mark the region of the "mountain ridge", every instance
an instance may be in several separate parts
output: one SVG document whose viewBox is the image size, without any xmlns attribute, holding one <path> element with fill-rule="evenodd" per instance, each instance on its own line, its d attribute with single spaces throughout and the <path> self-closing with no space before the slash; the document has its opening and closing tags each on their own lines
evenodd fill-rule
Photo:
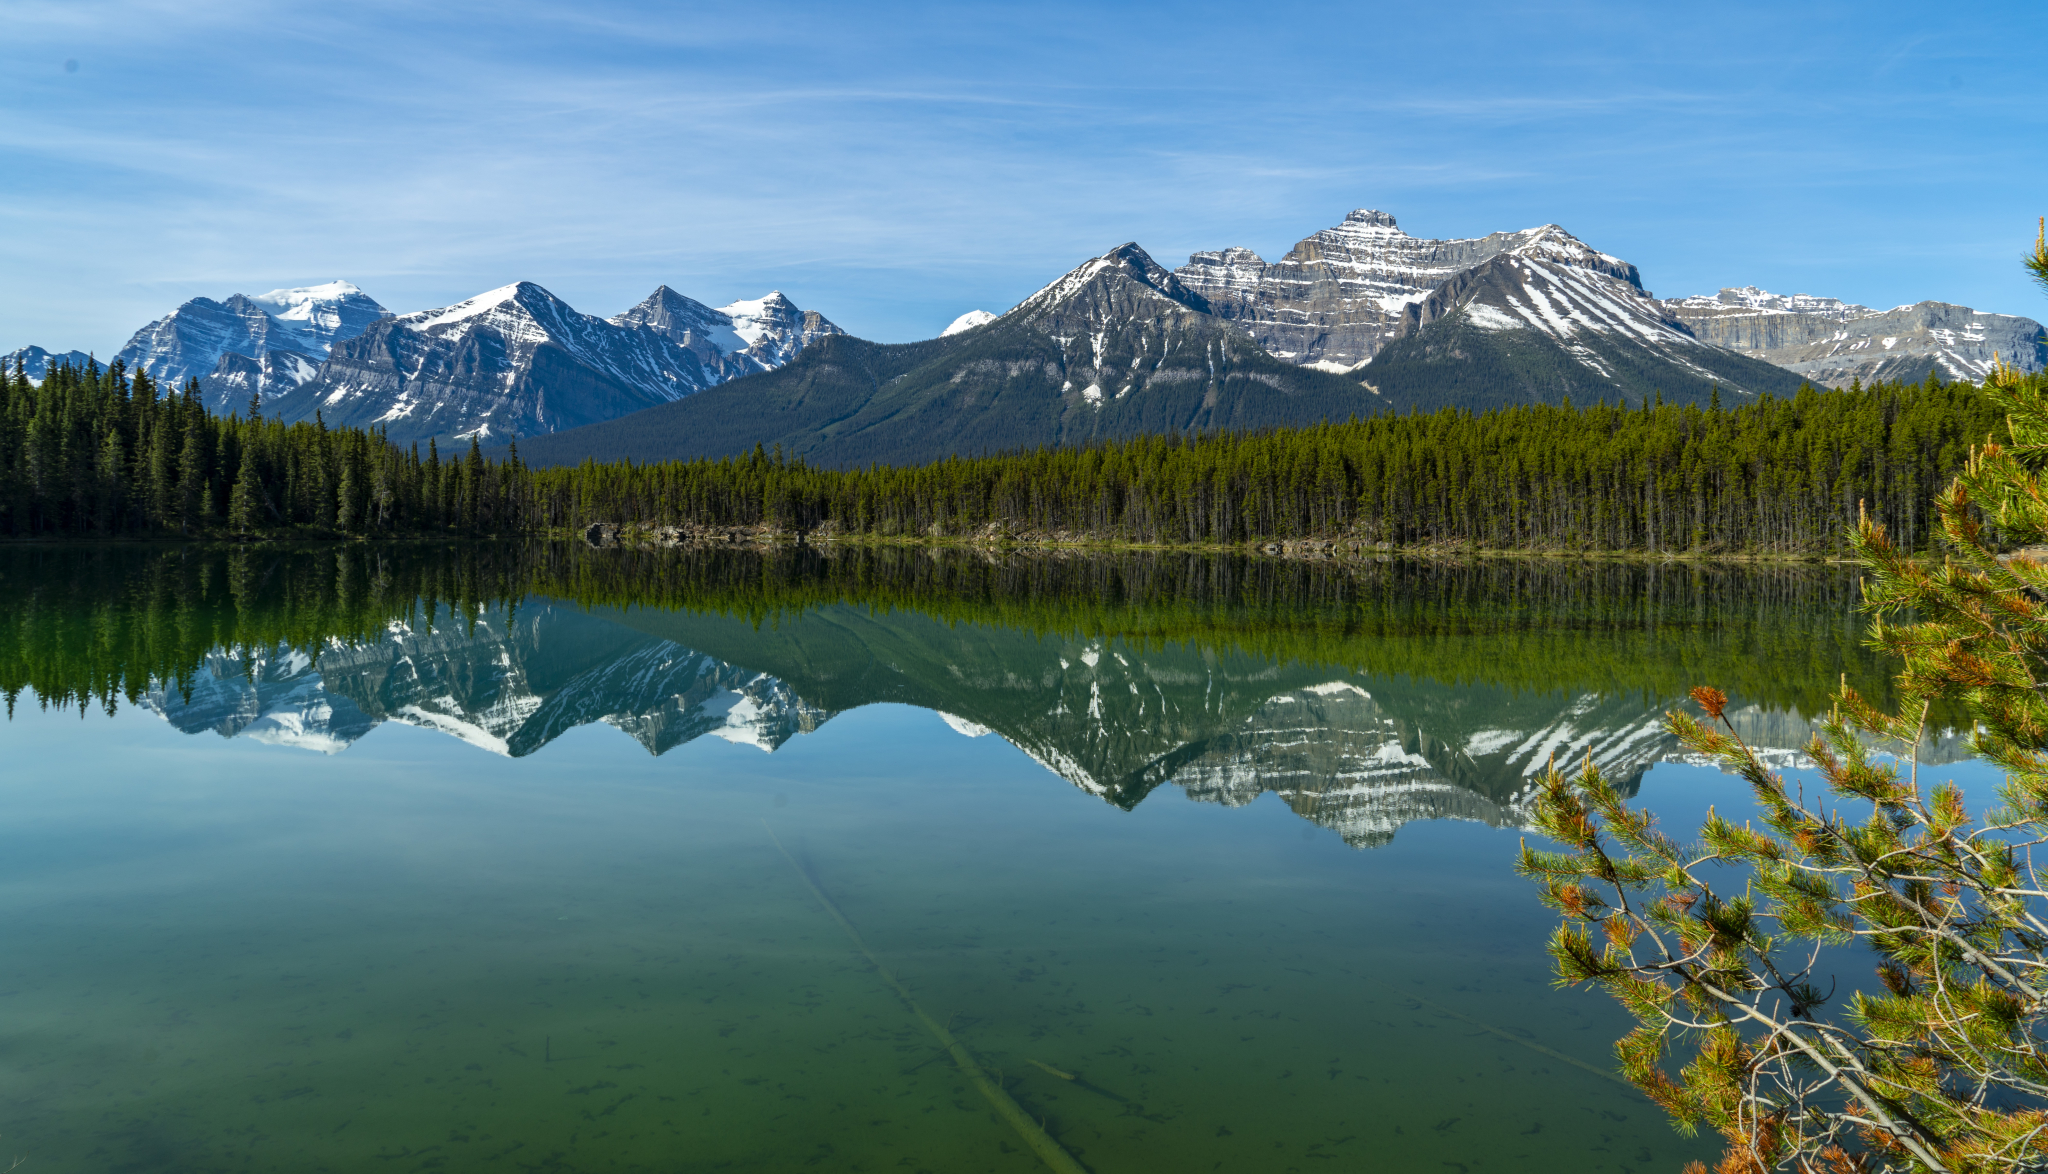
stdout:
<svg viewBox="0 0 2048 1174">
<path fill-rule="evenodd" d="M 1990 313 L 1939 301 L 1925 301 L 1883 310 L 1805 294 L 1782 296 L 1752 286 L 1723 288 L 1716 294 L 1666 300 L 1663 307 L 1698 337 L 1741 354 L 1778 365 L 1826 386 L 1843 387 L 1853 382 L 1919 382 L 1936 371 L 1949 379 L 1981 380 L 1998 361 L 2031 373 L 2048 367 L 2048 342 L 2040 322 L 2021 316 Z"/>
<path fill-rule="evenodd" d="M 940 455 L 1079 443 L 1141 433 L 1252 429 L 1376 411 L 1374 394 L 1353 380 L 1281 362 L 1207 311 L 1206 302 L 1132 242 L 1078 265 L 992 321 L 930 340 L 884 345 L 844 336 L 826 338 L 785 367 L 693 395 L 649 412 L 521 443 L 522 457 L 533 464 L 574 463 L 588 456 L 642 460 L 720 455 L 778 443 L 787 454 L 821 464 L 917 463 Z"/>
</svg>

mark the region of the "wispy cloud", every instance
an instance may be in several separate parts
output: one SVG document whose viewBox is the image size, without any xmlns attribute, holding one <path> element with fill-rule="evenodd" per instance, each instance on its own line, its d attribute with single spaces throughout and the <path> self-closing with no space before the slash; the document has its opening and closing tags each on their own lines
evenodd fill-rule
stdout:
<svg viewBox="0 0 2048 1174">
<path fill-rule="evenodd" d="M 1357 206 L 1381 206 L 1421 233 L 1469 235 L 1554 221 L 1640 264 L 1653 285 L 1691 289 L 1716 279 L 1783 280 L 1874 303 L 1938 295 L 2026 313 L 2034 304 L 2005 261 L 1908 242 L 1991 239 L 2043 185 L 2032 143 L 2048 128 L 2032 69 L 2042 39 L 2010 4 L 2000 38 L 1914 12 L 1916 33 L 1897 35 L 1886 5 L 1847 8 L 1746 4 L 1678 20 L 1620 4 L 1430 10 L 1283 3 L 1248 22 L 1241 6 L 967 8 L 789 3 L 689 10 L 618 1 L 306 5 L 21 0 L 9 6 L 10 62 L 0 69 L 0 343 L 110 348 L 180 298 L 347 276 L 398 308 L 444 303 L 514 278 L 535 279 L 590 310 L 616 311 L 662 280 L 710 300 L 758 293 L 772 284 L 871 337 L 927 334 L 970 305 L 997 309 L 1083 257 L 1133 236 L 1166 259 L 1234 242 L 1274 252 Z M 1997 159 L 1998 186 L 1956 182 Z"/>
</svg>

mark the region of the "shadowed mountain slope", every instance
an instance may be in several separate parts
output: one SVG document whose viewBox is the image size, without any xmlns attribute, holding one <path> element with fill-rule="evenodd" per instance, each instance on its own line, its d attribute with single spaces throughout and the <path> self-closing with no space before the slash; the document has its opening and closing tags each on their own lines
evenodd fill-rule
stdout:
<svg viewBox="0 0 2048 1174">
<path fill-rule="evenodd" d="M 521 456 L 532 464 L 571 464 L 585 459 L 646 461 L 723 455 L 779 444 L 787 454 L 829 466 L 920 462 L 948 455 L 1074 444 L 1133 434 L 1252 429 L 1372 414 L 1380 405 L 1357 381 L 1279 361 L 1208 310 L 1208 304 L 1132 243 L 1080 266 L 993 322 L 937 339 L 907 344 L 878 344 L 843 336 L 822 337 L 788 365 L 625 418 L 521 443 Z"/>
</svg>

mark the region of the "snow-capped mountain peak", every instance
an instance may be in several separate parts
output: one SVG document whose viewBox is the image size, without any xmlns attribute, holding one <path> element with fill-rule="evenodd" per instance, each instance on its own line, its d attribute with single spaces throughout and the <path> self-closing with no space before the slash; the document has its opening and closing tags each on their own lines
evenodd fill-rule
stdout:
<svg viewBox="0 0 2048 1174">
<path fill-rule="evenodd" d="M 948 337 L 974 328 L 996 320 L 996 315 L 987 311 L 978 309 L 969 311 L 956 318 L 941 332 L 940 337 Z"/>
<path fill-rule="evenodd" d="M 1202 296 L 1186 287 L 1174 273 L 1163 268 L 1136 242 L 1128 242 L 1072 269 L 1004 314 L 1002 318 L 1023 321 L 1057 333 L 1092 323 L 1101 325 L 1116 319 L 1189 311 L 1207 314 L 1211 308 Z"/>
<path fill-rule="evenodd" d="M 1676 307 L 1700 309 L 1723 308 L 1745 309 L 1761 313 L 1787 313 L 1818 314 L 1837 318 L 1844 321 L 1881 313 L 1868 307 L 1843 302 L 1839 299 L 1803 294 L 1786 296 L 1776 295 L 1755 286 L 1722 288 L 1716 295 L 1694 295 L 1672 300 L 1670 304 Z"/>
<path fill-rule="evenodd" d="M 738 376 L 771 369 L 793 358 L 811 339 L 840 330 L 813 312 L 803 312 L 778 292 L 715 310 L 663 286 L 633 308 L 608 320 L 580 312 L 532 281 L 504 285 L 444 307 L 397 316 L 335 349 L 318 378 L 283 398 L 274 409 L 286 420 L 310 419 L 317 410 L 332 423 L 386 427 L 395 441 L 471 436 L 497 442 L 595 423 L 676 399 Z"/>
<path fill-rule="evenodd" d="M 247 299 L 279 322 L 292 326 L 302 341 L 313 345 L 297 349 L 324 355 L 334 341 L 361 333 L 371 322 L 388 315 L 387 311 L 352 283 L 340 279 L 314 286 L 274 290 Z"/>
<path fill-rule="evenodd" d="M 396 324 L 415 331 L 432 332 L 498 311 L 530 291 L 550 301 L 558 301 L 547 291 L 530 282 L 515 282 L 474 296 L 446 307 L 414 312 L 398 316 L 395 320 Z"/>
<path fill-rule="evenodd" d="M 744 340 L 743 352 L 764 370 L 779 366 L 793 359 L 805 347 L 819 338 L 845 332 L 814 311 L 802 311 L 778 289 L 756 299 L 741 299 L 718 309 L 726 317 L 734 333 Z"/>
<path fill-rule="evenodd" d="M 760 298 L 738 300 L 718 309 L 731 321 L 734 332 L 750 346 L 773 333 L 777 327 L 798 313 L 793 303 L 777 289 Z"/>
<path fill-rule="evenodd" d="M 256 298 L 236 293 L 221 301 L 196 297 L 138 331 L 114 357 L 133 371 L 145 372 L 162 384 L 177 385 L 201 377 L 205 403 L 215 412 L 236 408 L 251 386 L 268 393 L 273 390 L 259 373 L 265 370 L 299 371 L 299 363 L 268 359 L 273 352 L 285 352 L 314 363 L 327 356 L 335 343 L 355 337 L 390 313 L 350 282 L 334 281 L 316 286 L 273 290 Z"/>
<path fill-rule="evenodd" d="M 744 350 L 749 342 L 734 330 L 732 319 L 725 313 L 680 294 L 664 284 L 636 306 L 610 319 L 614 325 L 652 329 L 697 352 L 707 362 Z"/>
<path fill-rule="evenodd" d="M 75 351 L 52 353 L 38 346 L 31 345 L 19 348 L 0 357 L 0 375 L 10 376 L 19 368 L 33 385 L 40 386 L 52 368 L 67 365 L 83 370 L 92 359 L 84 352 Z"/>
</svg>

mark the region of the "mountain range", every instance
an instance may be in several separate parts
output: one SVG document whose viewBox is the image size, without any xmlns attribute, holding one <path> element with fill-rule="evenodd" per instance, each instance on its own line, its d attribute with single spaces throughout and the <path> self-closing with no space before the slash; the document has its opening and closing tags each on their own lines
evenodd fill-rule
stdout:
<svg viewBox="0 0 2048 1174">
<path fill-rule="evenodd" d="M 1951 304 L 1927 301 L 1886 311 L 1808 295 L 1777 296 L 1752 286 L 1664 302 L 1670 314 L 1703 340 L 1798 373 L 1818 384 L 1841 388 L 1853 382 L 1920 381 L 1936 371 L 1946 379 L 1980 381 L 1997 360 L 2032 371 L 2048 366 L 2048 341 L 2043 341 L 2041 324 L 2024 317 L 1986 313 Z"/>
<path fill-rule="evenodd" d="M 220 651 L 180 683 L 154 689 L 142 702 L 177 727 L 335 754 L 389 720 L 434 729 L 492 753 L 523 757 L 579 725 L 609 723 L 657 755 L 706 735 L 769 752 L 853 708 L 882 701 L 931 709 L 963 736 L 998 735 L 1078 789 L 1127 809 L 1169 783 L 1194 799 L 1241 807 L 1267 792 L 1359 848 L 1381 845 L 1413 819 L 1456 818 L 1527 827 L 1533 779 L 1553 755 L 1573 762 L 1586 753 L 1631 791 L 1650 765 L 1687 756 L 1662 726 L 1672 701 L 1630 689 L 1539 691 L 1354 674 L 1180 644 L 1128 643 L 952 622 L 915 612 L 833 604 L 785 625 L 757 626 L 746 617 L 646 609 L 591 609 L 532 600 L 433 628 L 396 624 L 372 643 L 327 646 L 315 660 L 284 647 L 249 656 Z M 1732 712 L 1740 731 L 1770 757 L 1789 761 L 1813 730 L 1804 715 L 1746 705 Z M 1968 757 L 1967 745 L 1952 735 L 1930 746 L 1930 761 Z"/>
<path fill-rule="evenodd" d="M 1364 208 L 1303 239 L 1274 263 L 1241 246 L 1200 252 L 1170 271 L 1132 242 L 1091 258 L 1001 315 L 970 310 L 932 340 L 891 345 L 857 339 L 777 293 L 713 309 L 665 287 L 611 319 L 581 313 L 533 282 L 516 282 L 447 307 L 396 316 L 348 282 L 188 302 L 139 331 L 114 358 L 165 383 L 198 378 L 209 409 L 239 411 L 257 396 L 265 416 L 377 427 L 399 442 L 472 437 L 494 446 L 515 440 L 530 463 L 718 456 L 772 444 L 819 464 L 902 462 L 1130 435 L 1296 425 L 1392 410 L 1480 409 L 1523 402 L 1744 399 L 1857 380 L 1981 378 L 1994 354 L 2029 371 L 2048 365 L 2039 323 L 1930 301 L 1886 311 L 1803 295 L 1782 298 L 1751 287 L 1662 301 L 1645 289 L 1638 269 L 1552 225 L 1467 239 L 1416 239 L 1384 212 Z M 38 380 L 53 363 L 83 359 L 26 347 L 5 357 Z"/>
<path fill-rule="evenodd" d="M 779 293 L 716 311 L 662 286 L 640 304 L 609 320 L 580 313 L 534 283 L 521 282 L 479 295 L 451 307 L 380 319 L 358 336 L 338 343 L 315 375 L 267 404 L 264 412 L 292 422 L 320 416 L 332 424 L 382 428 L 396 441 L 472 436 L 482 441 L 507 441 L 613 419 L 785 363 L 810 341 L 841 332 L 820 316 L 804 314 Z"/>
</svg>

